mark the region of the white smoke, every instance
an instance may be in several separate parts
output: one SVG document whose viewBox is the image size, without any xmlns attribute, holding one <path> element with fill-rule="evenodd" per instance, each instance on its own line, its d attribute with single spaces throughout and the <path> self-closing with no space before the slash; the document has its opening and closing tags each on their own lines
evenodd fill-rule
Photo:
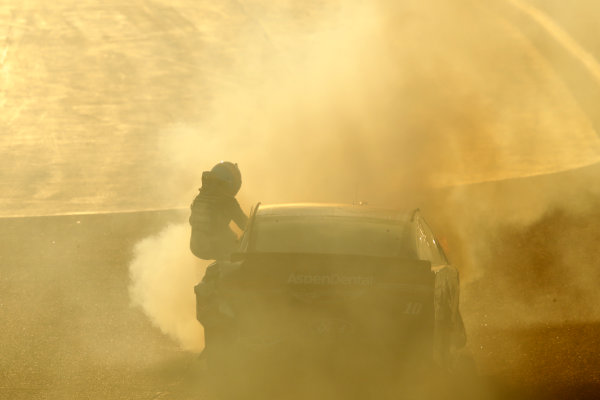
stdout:
<svg viewBox="0 0 600 400">
<path fill-rule="evenodd" d="M 190 235 L 189 228 L 186 224 L 168 226 L 158 234 L 147 238 L 138 243 L 134 249 L 134 257 L 129 267 L 131 283 L 129 288 L 131 300 L 133 304 L 140 307 L 150 319 L 161 331 L 177 341 L 183 349 L 200 352 L 204 346 L 204 336 L 203 329 L 195 317 L 195 297 L 193 287 L 201 279 L 208 264 L 197 259 L 193 256 L 187 247 Z"/>
</svg>

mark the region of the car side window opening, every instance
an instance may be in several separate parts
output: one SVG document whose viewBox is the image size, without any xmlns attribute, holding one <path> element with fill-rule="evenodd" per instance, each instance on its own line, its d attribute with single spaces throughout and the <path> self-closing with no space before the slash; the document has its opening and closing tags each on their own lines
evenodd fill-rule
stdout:
<svg viewBox="0 0 600 400">
<path fill-rule="evenodd" d="M 242 252 L 248 251 L 250 246 L 250 242 L 255 221 L 257 212 L 261 204 L 259 201 L 251 210 L 250 215 L 246 227 L 241 236 L 240 241 L 239 251 Z"/>
<path fill-rule="evenodd" d="M 430 228 L 418 212 L 414 215 L 413 220 L 416 244 L 416 250 L 418 258 L 422 260 L 426 260 L 431 262 L 432 267 L 449 264 L 446 257 L 438 242 L 432 232 Z"/>
</svg>

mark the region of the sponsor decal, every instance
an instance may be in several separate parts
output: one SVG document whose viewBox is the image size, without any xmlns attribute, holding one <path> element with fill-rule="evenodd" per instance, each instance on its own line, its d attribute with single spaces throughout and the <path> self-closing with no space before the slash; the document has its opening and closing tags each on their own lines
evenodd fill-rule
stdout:
<svg viewBox="0 0 600 400">
<path fill-rule="evenodd" d="M 299 274 L 291 273 L 288 278 L 287 284 L 314 285 L 373 285 L 373 276 L 353 276 L 334 274 L 323 275 L 303 274 Z"/>
<path fill-rule="evenodd" d="M 349 322 L 341 319 L 333 318 L 322 318 L 314 321 L 313 322 L 310 327 L 313 334 L 316 334 L 320 336 L 338 336 L 351 334 L 354 330 L 354 326 Z"/>
</svg>

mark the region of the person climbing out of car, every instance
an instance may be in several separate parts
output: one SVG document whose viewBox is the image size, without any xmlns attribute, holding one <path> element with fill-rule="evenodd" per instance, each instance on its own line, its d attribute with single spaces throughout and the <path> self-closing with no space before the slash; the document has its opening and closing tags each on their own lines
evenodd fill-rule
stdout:
<svg viewBox="0 0 600 400">
<path fill-rule="evenodd" d="M 196 257 L 207 260 L 224 260 L 234 251 L 238 241 L 237 236 L 229 226 L 232 219 L 240 229 L 244 230 L 248 219 L 235 197 L 241 186 L 241 174 L 237 164 L 225 161 L 221 161 L 210 170 L 202 173 L 202 185 L 191 206 L 191 214 L 189 221 L 191 228 L 190 249 Z"/>
<path fill-rule="evenodd" d="M 217 299 L 217 282 L 220 272 L 220 261 L 226 261 L 238 244 L 238 238 L 229 226 L 232 219 L 240 229 L 245 230 L 248 219 L 235 197 L 241 186 L 241 174 L 237 164 L 225 161 L 221 161 L 210 170 L 202 173 L 202 185 L 191 206 L 191 214 L 189 220 L 191 227 L 190 249 L 196 257 L 206 260 L 217 260 L 208 266 L 201 282 L 194 287 L 196 298 L 196 318 L 204 326 L 205 350 L 210 348 L 209 343 L 221 339 L 210 334 L 218 322 L 214 316 L 223 306 Z M 202 358 L 206 356 L 206 350 L 201 354 Z"/>
</svg>

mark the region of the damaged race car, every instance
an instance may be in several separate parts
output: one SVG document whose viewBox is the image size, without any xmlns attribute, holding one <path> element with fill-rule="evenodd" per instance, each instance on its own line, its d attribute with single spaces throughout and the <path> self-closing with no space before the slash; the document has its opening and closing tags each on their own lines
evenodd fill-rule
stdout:
<svg viewBox="0 0 600 400">
<path fill-rule="evenodd" d="M 233 253 L 230 261 L 214 262 L 207 270 L 203 281 L 196 287 L 197 317 L 205 329 L 206 355 L 209 368 L 226 389 L 245 387 L 273 379 L 273 374 L 309 380 L 331 374 L 351 385 L 357 376 L 396 380 L 399 375 L 437 368 L 452 369 L 454 351 L 466 345 L 466 334 L 458 307 L 459 287 L 458 272 L 448 261 L 444 252 L 419 211 L 402 212 L 355 205 L 301 204 L 262 206 L 255 206 L 237 252 Z"/>
</svg>

